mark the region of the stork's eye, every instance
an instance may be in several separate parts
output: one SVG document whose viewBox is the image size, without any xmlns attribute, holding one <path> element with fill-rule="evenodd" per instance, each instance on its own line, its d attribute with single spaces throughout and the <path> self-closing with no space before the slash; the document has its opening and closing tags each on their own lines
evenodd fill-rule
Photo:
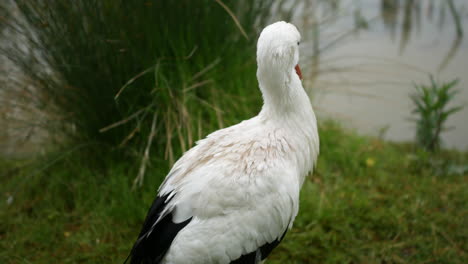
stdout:
<svg viewBox="0 0 468 264">
<path fill-rule="evenodd" d="M 297 43 L 298 47 L 300 44 L 299 40 Z"/>
</svg>

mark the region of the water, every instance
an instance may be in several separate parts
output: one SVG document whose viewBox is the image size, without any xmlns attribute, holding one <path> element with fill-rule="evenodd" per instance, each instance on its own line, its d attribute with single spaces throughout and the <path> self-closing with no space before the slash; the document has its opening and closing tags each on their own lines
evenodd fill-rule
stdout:
<svg viewBox="0 0 468 264">
<path fill-rule="evenodd" d="M 452 105 L 465 104 L 466 108 L 450 117 L 446 125 L 452 129 L 442 133 L 444 147 L 468 150 L 468 46 L 467 39 L 468 17 L 468 0 L 453 0 L 454 7 L 460 17 L 462 35 L 458 34 L 454 18 L 447 1 L 378 0 L 344 1 L 308 1 L 300 7 L 301 12 L 294 15 L 293 22 L 297 24 L 303 33 L 302 58 L 301 62 L 309 72 L 309 80 L 307 84 L 312 90 L 315 106 L 319 115 L 326 116 L 341 120 L 345 125 L 354 128 L 360 133 L 378 135 L 390 140 L 401 141 L 414 141 L 415 129 L 414 124 L 409 121 L 413 107 L 408 95 L 414 92 L 413 83 L 428 83 L 430 72 L 440 81 L 449 81 L 459 77 L 459 93 Z M 330 21 L 317 27 L 315 22 L 324 20 Z M 319 56 L 309 59 L 317 50 L 321 51 Z M 335 39 L 339 39 L 335 45 L 329 45 Z M 319 28 L 320 34 L 314 34 Z M 352 32 L 356 27 L 360 29 Z"/>
</svg>

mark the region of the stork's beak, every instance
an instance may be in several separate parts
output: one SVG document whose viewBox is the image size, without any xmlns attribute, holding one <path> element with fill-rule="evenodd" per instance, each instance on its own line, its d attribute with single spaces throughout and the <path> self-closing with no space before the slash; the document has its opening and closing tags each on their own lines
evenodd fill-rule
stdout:
<svg viewBox="0 0 468 264">
<path fill-rule="evenodd" d="M 302 80 L 302 75 L 301 70 L 298 64 L 295 66 L 295 70 L 300 79 Z"/>
</svg>

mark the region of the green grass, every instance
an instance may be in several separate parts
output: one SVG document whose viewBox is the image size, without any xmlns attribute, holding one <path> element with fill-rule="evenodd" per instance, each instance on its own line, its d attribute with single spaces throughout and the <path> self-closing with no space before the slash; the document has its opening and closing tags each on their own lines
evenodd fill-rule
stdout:
<svg viewBox="0 0 468 264">
<path fill-rule="evenodd" d="M 440 173 L 426 161 L 422 162 L 424 155 L 414 156 L 411 146 L 380 142 L 379 140 L 346 134 L 335 126 L 328 126 L 322 133 L 322 150 L 317 171 L 305 184 L 301 198 L 301 210 L 293 229 L 286 237 L 280 248 L 273 253 L 270 263 L 465 263 L 467 256 L 468 231 L 466 227 L 468 218 L 466 205 L 468 201 L 468 175 Z M 466 165 L 468 161 L 466 154 L 446 153 L 433 159 L 443 160 Z"/>
<path fill-rule="evenodd" d="M 444 151 L 436 156 L 428 156 L 414 151 L 411 145 L 387 143 L 371 138 L 358 136 L 351 132 L 347 132 L 333 123 L 321 123 L 321 152 L 317 170 L 306 181 L 302 191 L 300 212 L 292 229 L 271 256 L 268 263 L 466 263 L 467 256 L 468 234 L 467 224 L 468 174 L 450 174 L 446 169 L 455 164 L 468 165 L 468 154 Z M 0 263 L 121 263 L 126 257 L 155 194 L 158 185 L 168 170 L 166 162 L 154 160 L 148 170 L 143 188 L 135 192 L 130 190 L 132 180 L 138 165 L 111 162 L 101 169 L 91 169 L 78 157 L 70 156 L 63 159 L 57 164 L 42 171 L 34 171 L 35 166 L 29 165 L 29 169 L 14 169 L 20 163 L 0 162 L 2 180 L 0 210 Z M 10 195 L 15 199 L 9 206 L 6 202 Z"/>
<path fill-rule="evenodd" d="M 216 1 L 148 1 L 137 4 L 126 1 L 75 1 L 68 3 L 56 0 L 44 2 L 17 0 L 18 6 L 35 33 L 29 32 L 20 17 L 0 4 L 1 27 L 22 32 L 26 44 L 42 52 L 28 54 L 19 46 L 0 45 L 0 53 L 10 58 L 34 86 L 8 79 L 3 85 L 8 92 L 16 93 L 21 105 L 32 107 L 23 111 L 48 113 L 45 121 L 31 126 L 40 126 L 65 145 L 68 152 L 50 153 L 41 159 L 30 161 L 0 161 L 0 263 L 121 263 L 129 252 L 158 187 L 174 159 L 197 139 L 219 127 L 233 124 L 254 114 L 260 108 L 261 100 L 255 76 L 255 42 L 260 27 L 265 25 L 272 1 L 223 0 L 247 31 L 248 40 L 243 37 L 230 16 Z M 468 240 L 467 225 L 468 182 L 467 174 L 468 154 L 443 151 L 436 154 L 415 151 L 411 145 L 387 143 L 345 131 L 334 123 L 321 123 L 321 153 L 317 170 L 306 180 L 301 197 L 301 210 L 293 228 L 267 263 L 465 263 Z M 140 168 L 145 166 L 143 153 L 147 145 L 151 151 L 142 188 L 132 192 L 132 183 Z M 103 132 L 99 130 L 112 124 L 122 124 Z M 15 100 L 0 100 L 6 107 Z M 49 74 L 46 65 L 57 75 Z"/>
<path fill-rule="evenodd" d="M 0 37 L 5 40 L 6 45 L 0 45 L 0 54 L 8 58 L 22 73 L 20 80 L 11 75 L 0 83 L 6 92 L 19 101 L 0 98 L 6 109 L 18 109 L 36 118 L 38 111 L 44 116 L 29 122 L 22 122 L 22 132 L 26 127 L 43 130 L 58 143 L 65 143 L 65 148 L 91 142 L 85 155 L 102 152 L 91 159 L 98 159 L 119 146 L 121 151 L 114 152 L 121 159 L 141 160 L 153 127 L 155 134 L 152 151 L 172 159 L 176 154 L 174 149 L 183 149 L 197 139 L 197 130 L 212 130 L 223 125 L 223 119 L 231 120 L 250 113 L 252 104 L 257 106 L 261 103 L 256 78 L 255 46 L 259 28 L 268 17 L 271 0 L 255 3 L 248 0 L 223 0 L 224 5 L 234 11 L 235 21 L 217 1 L 209 0 L 150 1 L 132 2 L 124 0 L 81 0 L 66 2 L 58 0 L 42 1 L 15 0 L 18 10 L 12 12 L 5 3 L 0 3 L 0 17 L 6 30 L 0 31 Z M 247 35 L 243 35 L 236 24 L 235 19 L 246 29 Z M 33 51 L 25 53 L 25 46 Z"/>
</svg>

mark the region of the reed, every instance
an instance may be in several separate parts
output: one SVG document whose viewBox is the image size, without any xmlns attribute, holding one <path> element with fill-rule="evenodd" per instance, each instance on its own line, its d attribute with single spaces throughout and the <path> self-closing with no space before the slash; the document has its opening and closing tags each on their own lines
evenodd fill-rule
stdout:
<svg viewBox="0 0 468 264">
<path fill-rule="evenodd" d="M 3 20 L 1 34 L 2 39 L 11 39 L 9 43 L 0 45 L 0 53 L 7 58 L 21 74 L 13 76 L 2 82 L 12 96 L 26 101 L 22 110 L 32 114 L 40 112 L 46 117 L 28 126 L 40 127 L 61 147 L 69 148 L 78 144 L 91 143 L 86 155 L 93 159 L 98 159 L 104 155 L 115 155 L 121 158 L 135 157 L 141 160 L 151 150 L 151 154 L 168 159 L 173 162 L 178 153 L 184 151 L 208 131 L 236 122 L 250 115 L 260 104 L 260 96 L 246 96 L 258 93 L 255 71 L 255 39 L 260 27 L 268 17 L 270 1 L 253 2 L 245 0 L 237 1 L 184 0 L 178 1 L 153 1 L 131 2 L 122 0 L 37 1 L 18 0 L 2 4 L 0 9 Z"/>
</svg>

